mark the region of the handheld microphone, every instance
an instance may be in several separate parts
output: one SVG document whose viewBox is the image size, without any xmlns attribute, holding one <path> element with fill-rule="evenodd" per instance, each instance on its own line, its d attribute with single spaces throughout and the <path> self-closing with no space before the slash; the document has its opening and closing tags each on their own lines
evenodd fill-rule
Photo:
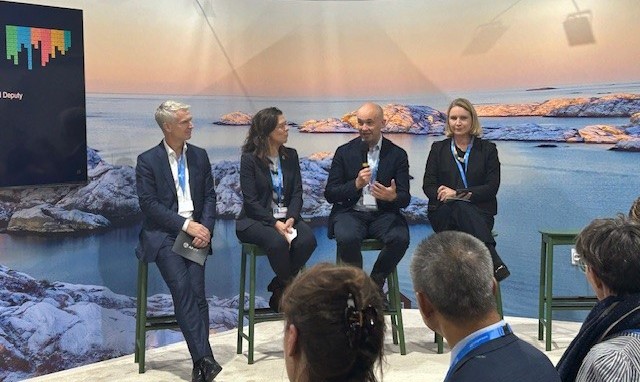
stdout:
<svg viewBox="0 0 640 382">
<path fill-rule="evenodd" d="M 362 143 L 361 147 L 362 167 L 362 168 L 366 168 L 369 167 L 368 160 L 368 155 L 369 147 L 367 143 L 363 140 L 360 142 Z"/>
</svg>

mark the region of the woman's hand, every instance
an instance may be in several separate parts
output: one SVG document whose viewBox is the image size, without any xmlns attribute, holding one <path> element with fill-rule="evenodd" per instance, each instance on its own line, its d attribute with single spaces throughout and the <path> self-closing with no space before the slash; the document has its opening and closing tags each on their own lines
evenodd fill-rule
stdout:
<svg viewBox="0 0 640 382">
<path fill-rule="evenodd" d="M 448 199 L 456 196 L 456 190 L 455 190 L 443 185 L 442 185 L 438 187 L 437 192 L 437 197 L 440 202 L 444 202 Z"/>
<path fill-rule="evenodd" d="M 287 234 L 291 232 L 291 227 L 286 224 L 288 223 L 283 222 L 278 220 L 275 224 L 275 229 L 284 237 L 286 237 L 286 233 Z M 291 217 L 290 220 L 293 220 Z"/>
</svg>

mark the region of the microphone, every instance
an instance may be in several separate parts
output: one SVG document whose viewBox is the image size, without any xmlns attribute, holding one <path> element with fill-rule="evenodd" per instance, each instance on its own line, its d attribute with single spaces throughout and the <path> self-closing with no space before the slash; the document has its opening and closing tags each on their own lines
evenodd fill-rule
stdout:
<svg viewBox="0 0 640 382">
<path fill-rule="evenodd" d="M 366 168 L 369 167 L 368 160 L 368 155 L 369 147 L 367 143 L 363 140 L 360 142 L 362 143 L 361 147 L 362 167 L 362 168 Z"/>
</svg>

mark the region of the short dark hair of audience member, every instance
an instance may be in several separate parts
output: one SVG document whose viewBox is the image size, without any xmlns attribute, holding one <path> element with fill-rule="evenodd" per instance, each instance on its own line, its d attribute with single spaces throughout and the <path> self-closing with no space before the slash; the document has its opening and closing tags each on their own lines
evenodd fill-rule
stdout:
<svg viewBox="0 0 640 382">
<path fill-rule="evenodd" d="M 276 128 L 278 124 L 278 117 L 284 113 L 281 110 L 275 107 L 270 107 L 261 110 L 252 117 L 251 125 L 244 143 L 241 149 L 242 153 L 254 153 L 258 158 L 266 163 L 268 162 L 269 146 L 269 136 Z M 280 149 L 282 155 L 282 146 Z"/>
<path fill-rule="evenodd" d="M 447 110 L 447 115 L 448 117 L 452 108 L 457 106 L 462 108 L 471 114 L 472 121 L 471 129 L 469 134 L 473 136 L 478 137 L 482 135 L 482 128 L 476 111 L 471 102 L 464 98 L 457 98 L 452 101 Z M 453 132 L 449 124 L 449 118 L 447 118 L 444 130 L 444 132 L 447 137 L 453 137 Z"/>
<path fill-rule="evenodd" d="M 411 266 L 411 273 L 415 291 L 426 295 L 430 301 L 446 319 L 455 322 L 464 323 L 477 321 L 492 313 L 499 319 L 494 293 L 493 268 L 491 257 L 487 248 L 481 241 L 470 235 L 455 231 L 444 231 L 421 242 L 415 250 Z M 437 331 L 437 323 L 426 318 L 425 322 L 432 330 Z M 452 282 L 442 282 L 448 279 Z"/>
<path fill-rule="evenodd" d="M 358 268 L 344 265 L 340 266 L 327 263 L 321 263 L 299 274 L 286 290 L 282 300 L 282 308 L 286 322 L 284 343 L 285 361 L 290 381 L 301 382 L 331 381 L 376 382 L 376 362 L 382 374 L 380 365 L 383 355 L 383 345 L 385 326 L 382 310 L 382 302 L 378 287 L 366 273 Z"/>
<path fill-rule="evenodd" d="M 596 219 L 581 231 L 576 240 L 576 252 L 580 254 L 580 259 L 589 268 L 587 273 L 592 272 L 601 282 L 605 288 L 609 289 L 610 294 L 619 296 L 631 294 L 640 293 L 640 252 L 640 223 L 620 215 L 615 218 Z M 601 292 L 598 288 L 599 282 L 594 287 L 597 297 L 602 300 Z"/>
<path fill-rule="evenodd" d="M 633 203 L 630 209 L 629 213 L 629 217 L 634 220 L 638 222 L 640 222 L 640 197 L 638 197 Z"/>
</svg>

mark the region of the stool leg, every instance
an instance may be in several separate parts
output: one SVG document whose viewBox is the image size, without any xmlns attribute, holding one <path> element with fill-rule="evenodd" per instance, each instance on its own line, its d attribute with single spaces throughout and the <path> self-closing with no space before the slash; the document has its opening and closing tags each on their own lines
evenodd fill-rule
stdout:
<svg viewBox="0 0 640 382">
<path fill-rule="evenodd" d="M 249 334 L 248 359 L 248 363 L 253 365 L 254 361 L 253 355 L 254 349 L 254 335 L 255 313 L 255 304 L 256 270 L 256 254 L 252 252 L 250 262 L 250 285 L 249 308 Z"/>
<path fill-rule="evenodd" d="M 239 296 L 238 311 L 238 324 L 237 328 L 238 332 L 237 339 L 237 354 L 242 354 L 242 345 L 244 330 L 245 296 L 246 265 L 246 256 L 244 245 L 242 245 L 241 265 L 240 282 Z"/>
<path fill-rule="evenodd" d="M 147 297 L 148 265 L 148 264 L 142 261 L 139 261 L 138 283 L 137 320 L 136 335 L 137 333 L 136 344 L 137 356 L 136 358 L 139 365 L 139 373 L 145 373 L 146 332 Z"/>
<path fill-rule="evenodd" d="M 396 330 L 399 341 L 401 355 L 406 355 L 406 346 L 405 342 L 403 325 L 402 312 L 402 305 L 400 297 L 399 284 L 398 282 L 397 267 L 391 274 L 389 278 L 388 277 L 390 295 L 392 295 L 391 301 L 395 314 L 391 316 L 395 318 L 395 322 Z"/>
<path fill-rule="evenodd" d="M 504 319 L 503 308 L 500 283 L 497 283 L 496 296 L 496 303 L 498 312 L 500 315 L 502 319 Z"/>
<path fill-rule="evenodd" d="M 442 354 L 444 352 L 443 337 L 437 333 L 435 333 L 434 343 L 435 341 L 437 344 L 437 352 L 438 354 Z"/>
<path fill-rule="evenodd" d="M 545 302 L 545 290 L 546 264 L 546 248 L 545 243 L 544 236 L 543 234 L 541 243 L 540 266 L 539 294 L 539 309 L 538 336 L 538 340 L 543 340 L 544 336 L 544 323 L 543 325 Z"/>
<path fill-rule="evenodd" d="M 545 304 L 545 319 L 546 343 L 545 347 L 546 351 L 551 351 L 552 333 L 552 288 L 553 278 L 552 274 L 553 266 L 553 244 L 550 239 L 547 243 L 546 272 Z"/>
</svg>

